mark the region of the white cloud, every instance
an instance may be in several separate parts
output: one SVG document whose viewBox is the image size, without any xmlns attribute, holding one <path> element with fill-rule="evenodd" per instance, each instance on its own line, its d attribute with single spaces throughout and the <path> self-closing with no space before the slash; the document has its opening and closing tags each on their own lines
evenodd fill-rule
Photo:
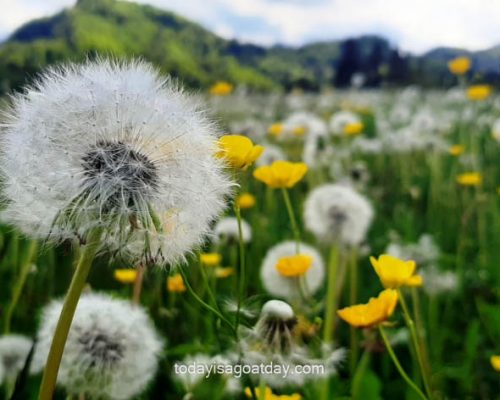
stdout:
<svg viewBox="0 0 500 400">
<path fill-rule="evenodd" d="M 387 36 L 406 50 L 421 52 L 436 46 L 448 46 L 463 47 L 475 50 L 489 47 L 500 43 L 500 31 L 496 28 L 500 17 L 500 1 L 494 0 L 319 0 L 312 1 L 301 0 L 139 0 L 162 8 L 166 8 L 199 22 L 225 37 L 233 37 L 264 44 L 281 43 L 297 45 L 308 41 L 335 39 L 351 35 L 375 33 Z M 2 11 L 0 15 L 0 32 L 10 32 L 24 22 L 33 18 L 53 13 L 75 2 L 70 0 L 0 0 Z"/>
</svg>

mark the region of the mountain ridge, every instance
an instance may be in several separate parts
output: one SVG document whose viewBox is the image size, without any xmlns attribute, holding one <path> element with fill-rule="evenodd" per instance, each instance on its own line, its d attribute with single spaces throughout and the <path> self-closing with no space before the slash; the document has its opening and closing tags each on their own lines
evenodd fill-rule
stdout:
<svg viewBox="0 0 500 400">
<path fill-rule="evenodd" d="M 49 17 L 32 20 L 15 30 L 0 46 L 0 93 L 19 88 L 45 66 L 66 60 L 79 61 L 102 53 L 119 57 L 140 56 L 158 65 L 162 71 L 181 79 L 188 87 L 207 87 L 218 80 L 225 80 L 257 90 L 292 89 L 298 87 L 308 90 L 318 90 L 326 86 L 349 86 L 354 74 L 363 75 L 365 86 L 421 84 L 431 86 L 448 86 L 454 83 L 454 77 L 447 71 L 446 62 L 457 55 L 468 55 L 473 61 L 472 78 L 485 79 L 493 83 L 500 81 L 500 46 L 476 52 L 453 48 L 439 47 L 419 56 L 403 53 L 386 39 L 376 35 L 367 35 L 339 40 L 317 42 L 295 47 L 278 45 L 267 47 L 222 38 L 200 25 L 173 13 L 152 6 L 116 0 L 78 0 L 76 4 Z"/>
</svg>

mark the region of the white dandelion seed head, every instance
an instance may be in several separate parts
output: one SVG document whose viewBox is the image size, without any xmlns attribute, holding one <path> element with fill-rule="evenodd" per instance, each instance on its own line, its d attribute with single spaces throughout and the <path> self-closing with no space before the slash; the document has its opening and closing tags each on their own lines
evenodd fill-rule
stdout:
<svg viewBox="0 0 500 400">
<path fill-rule="evenodd" d="M 344 135 L 344 129 L 347 125 L 362 122 L 358 115 L 350 111 L 341 110 L 335 113 L 331 117 L 329 123 L 330 131 L 333 135 L 338 136 Z"/>
<path fill-rule="evenodd" d="M 458 275 L 452 271 L 441 271 L 435 265 L 431 265 L 420 270 L 423 280 L 423 290 L 430 296 L 436 296 L 448 293 L 452 293 L 458 290 L 460 283 Z"/>
<path fill-rule="evenodd" d="M 255 162 L 257 166 L 262 166 L 271 165 L 275 161 L 281 160 L 285 160 L 286 156 L 282 149 L 277 146 L 269 144 L 264 144 L 264 150 L 260 157 Z"/>
<path fill-rule="evenodd" d="M 224 164 L 213 156 L 216 149 L 216 127 L 205 115 L 200 105 L 167 77 L 162 77 L 150 64 L 140 61 L 120 62 L 100 60 L 79 65 L 71 65 L 50 69 L 30 88 L 12 98 L 12 106 L 3 125 L 1 168 L 5 185 L 4 196 L 8 203 L 4 215 L 5 220 L 32 236 L 57 240 L 84 238 L 90 229 L 101 225 L 105 230 L 103 247 L 124 255 L 136 263 L 173 263 L 183 259 L 184 254 L 201 243 L 210 223 L 222 210 L 231 184 L 224 173 Z"/>
<path fill-rule="evenodd" d="M 157 334 L 151 320 L 143 309 L 127 301 L 114 299 L 106 295 L 93 293 L 83 295 L 80 300 L 69 333 L 59 371 L 58 382 L 70 394 L 84 393 L 94 398 L 130 399 L 142 392 L 155 375 L 163 345 L 162 341 Z M 62 307 L 62 301 L 54 301 L 45 308 L 38 334 L 37 346 L 32 363 L 32 372 L 37 373 L 44 368 L 56 326 Z"/>
<path fill-rule="evenodd" d="M 304 209 L 304 221 L 306 228 L 316 236 L 319 241 L 328 242 L 338 241 L 342 244 L 356 246 L 363 242 L 373 219 L 374 214 L 373 207 L 366 198 L 358 193 L 350 187 L 337 184 L 329 184 L 318 187 L 310 192 L 306 199 Z"/>
<path fill-rule="evenodd" d="M 0 336 L 0 368 L 3 372 L 5 377 L 10 379 L 14 379 L 24 366 L 30 351 L 33 343 L 31 339 L 22 335 L 14 334 Z"/>
<path fill-rule="evenodd" d="M 306 111 L 297 111 L 292 114 L 286 118 L 283 122 L 283 134 L 279 136 L 279 138 L 293 136 L 294 129 L 299 128 L 304 128 L 306 132 L 306 135 L 322 136 L 326 136 L 328 131 L 327 126 L 323 120 L 314 114 L 310 112 Z"/>
<path fill-rule="evenodd" d="M 285 241 L 273 247 L 268 250 L 262 264 L 260 272 L 261 281 L 266 291 L 276 297 L 292 301 L 301 297 L 301 286 L 304 295 L 308 296 L 312 295 L 318 291 L 324 283 L 325 269 L 321 254 L 314 248 L 304 243 L 300 243 L 300 254 L 306 255 L 312 257 L 312 263 L 309 269 L 300 278 L 290 277 L 286 277 L 280 274 L 276 267 L 279 260 L 284 257 L 292 256 L 297 254 L 296 243 L 293 241 Z"/>
<path fill-rule="evenodd" d="M 303 161 L 312 169 L 324 167 L 329 165 L 336 154 L 336 149 L 328 142 L 328 138 L 324 135 L 308 134 L 305 139 L 302 157 Z"/>
<path fill-rule="evenodd" d="M 237 218 L 231 217 L 224 217 L 218 221 L 214 227 L 213 232 L 215 236 L 215 240 L 219 243 L 226 240 L 232 242 L 237 241 L 239 237 L 238 221 Z M 252 230 L 250 226 L 246 221 L 242 219 L 241 221 L 242 235 L 243 242 L 246 243 L 250 242 L 252 238 Z"/>
</svg>

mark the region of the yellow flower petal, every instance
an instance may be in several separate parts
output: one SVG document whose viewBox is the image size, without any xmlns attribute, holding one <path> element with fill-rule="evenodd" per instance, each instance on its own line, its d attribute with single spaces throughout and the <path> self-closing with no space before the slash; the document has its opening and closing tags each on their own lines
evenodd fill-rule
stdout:
<svg viewBox="0 0 500 400">
<path fill-rule="evenodd" d="M 377 298 L 371 298 L 367 304 L 361 304 L 348 307 L 337 311 L 338 316 L 352 326 L 360 328 L 366 328 L 375 326 L 387 320 L 393 313 L 398 301 L 398 295 L 396 290 L 392 289 L 387 289 L 382 291 Z"/>
<path fill-rule="evenodd" d="M 500 372 L 500 355 L 492 355 L 490 359 L 491 364 L 494 370 Z"/>
<path fill-rule="evenodd" d="M 306 163 L 296 163 L 278 160 L 271 164 L 273 165 L 260 167 L 254 171 L 253 176 L 258 180 L 263 182 L 272 188 L 291 188 L 303 178 L 308 169 Z"/>
<path fill-rule="evenodd" d="M 313 259 L 311 256 L 303 254 L 298 254 L 291 256 L 283 257 L 279 259 L 275 267 L 280 274 L 285 277 L 298 277 L 304 275 L 309 269 L 312 265 Z"/>
<path fill-rule="evenodd" d="M 242 193 L 237 197 L 236 202 L 240 209 L 248 209 L 253 207 L 256 203 L 256 197 L 249 193 Z"/>
<path fill-rule="evenodd" d="M 378 260 L 373 257 L 370 257 L 370 261 L 385 288 L 398 288 L 404 286 L 421 286 L 422 282 L 421 277 L 414 275 L 416 268 L 416 264 L 413 260 L 407 261 L 401 260 L 393 256 L 384 254 L 380 256 Z"/>
<path fill-rule="evenodd" d="M 457 176 L 457 183 L 462 186 L 477 186 L 481 185 L 483 179 L 481 174 L 477 172 L 467 172 L 469 173 L 464 173 Z"/>
<path fill-rule="evenodd" d="M 186 289 L 182 276 L 178 273 L 173 275 L 172 275 L 167 278 L 167 289 L 169 292 L 176 293 L 181 293 L 185 291 L 186 291 Z"/>
<path fill-rule="evenodd" d="M 205 266 L 210 266 L 208 267 L 214 266 L 218 266 L 222 260 L 222 256 L 218 253 L 203 253 L 201 254 L 200 255 L 200 262 Z"/>
<path fill-rule="evenodd" d="M 483 85 L 474 85 L 470 86 L 467 90 L 467 97 L 471 100 L 475 101 L 479 101 L 484 100 L 490 96 L 492 92 L 492 87 L 489 85 L 481 84 Z"/>
<path fill-rule="evenodd" d="M 247 137 L 239 135 L 224 135 L 219 140 L 219 144 L 220 150 L 216 153 L 216 157 L 224 159 L 228 164 L 234 168 L 246 169 L 261 155 L 264 149 L 263 146 L 253 144 L 251 140 Z"/>
<path fill-rule="evenodd" d="M 136 279 L 137 273 L 138 272 L 134 269 L 118 269 L 114 271 L 114 276 L 115 280 L 116 280 L 123 284 L 127 284 L 134 283 Z"/>
<path fill-rule="evenodd" d="M 456 75 L 463 75 L 469 71 L 471 66 L 471 60 L 467 57 L 462 57 L 457 57 L 448 62 L 448 68 L 450 72 Z"/>
</svg>

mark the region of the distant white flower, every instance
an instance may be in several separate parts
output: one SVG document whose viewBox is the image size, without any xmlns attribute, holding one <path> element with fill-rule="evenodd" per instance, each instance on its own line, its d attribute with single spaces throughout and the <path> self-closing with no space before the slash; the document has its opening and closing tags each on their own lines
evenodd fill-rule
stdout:
<svg viewBox="0 0 500 400">
<path fill-rule="evenodd" d="M 58 384 L 64 387 L 69 394 L 78 394 L 83 393 L 93 398 L 128 399 L 133 398 L 143 391 L 154 376 L 158 366 L 158 359 L 162 350 L 162 341 L 157 334 L 151 320 L 143 309 L 124 300 L 118 300 L 102 294 L 85 294 L 80 299 L 64 350 L 58 377 Z M 32 363 L 32 370 L 35 374 L 44 368 L 56 326 L 62 307 L 62 301 L 54 301 L 45 308 L 38 334 L 37 346 Z"/>
<path fill-rule="evenodd" d="M 267 130 L 264 124 L 261 120 L 253 118 L 246 118 L 248 119 L 234 121 L 230 125 L 231 133 L 234 134 L 246 136 L 250 138 L 255 142 L 261 142 L 266 135 L 267 134 Z"/>
<path fill-rule="evenodd" d="M 338 136 L 344 135 L 344 127 L 350 124 L 360 123 L 361 121 L 358 115 L 350 111 L 341 110 L 335 113 L 331 117 L 329 123 L 330 130 L 333 135 Z"/>
<path fill-rule="evenodd" d="M 492 136 L 496 141 L 500 143 L 500 118 L 494 121 L 492 128 Z"/>
<path fill-rule="evenodd" d="M 304 131 L 303 134 L 307 135 L 322 136 L 326 136 L 327 132 L 327 126 L 325 122 L 320 118 L 314 114 L 310 112 L 304 111 L 297 111 L 286 118 L 283 122 L 283 133 L 278 138 L 282 138 L 293 137 L 302 127 Z"/>
<path fill-rule="evenodd" d="M 85 238 L 90 229 L 99 226 L 104 227 L 103 246 L 121 254 L 137 263 L 173 263 L 183 258 L 185 253 L 202 242 L 211 222 L 223 208 L 230 183 L 223 172 L 224 164 L 213 156 L 216 149 L 215 126 L 205 116 L 199 105 L 166 77 L 162 77 L 151 65 L 140 61 L 125 62 L 100 61 L 51 69 L 40 77 L 33 87 L 13 97 L 13 105 L 3 126 L 1 167 L 3 174 L 3 195 L 8 202 L 4 219 L 32 236 L 57 240 Z"/>
<path fill-rule="evenodd" d="M 21 371 L 24 366 L 29 353 L 33 344 L 32 340 L 22 335 L 12 334 L 0 337 L 0 362 L 2 371 L 7 379 L 15 380 L 17 374 Z"/>
<path fill-rule="evenodd" d="M 362 137 L 357 137 L 352 140 L 351 145 L 351 149 L 356 152 L 364 154 L 380 154 L 384 149 L 383 142 L 379 139 L 373 138 L 368 138 L 361 136 Z"/>
<path fill-rule="evenodd" d="M 302 277 L 288 277 L 281 274 L 276 267 L 279 260 L 283 258 L 296 255 L 296 243 L 292 241 L 285 241 L 269 249 L 262 263 L 260 274 L 262 283 L 266 291 L 271 294 L 278 297 L 290 300 L 297 300 L 301 295 L 301 285 L 305 295 L 311 295 L 317 292 L 323 284 L 325 272 L 324 264 L 320 253 L 312 247 L 304 243 L 300 243 L 300 254 L 312 257 L 312 264 Z"/>
<path fill-rule="evenodd" d="M 337 184 L 328 184 L 319 187 L 310 192 L 307 197 L 304 208 L 304 221 L 306 228 L 316 236 L 319 241 L 326 242 L 330 242 L 337 241 L 342 244 L 349 245 L 358 245 L 364 240 L 373 218 L 373 208 L 366 198 L 358 193 L 350 187 Z"/>
<path fill-rule="evenodd" d="M 312 169 L 327 166 L 331 163 L 335 155 L 335 149 L 332 144 L 328 142 L 328 138 L 324 135 L 308 134 L 305 139 L 302 157 L 303 161 Z"/>
<path fill-rule="evenodd" d="M 432 235 L 428 234 L 422 234 L 417 243 L 410 243 L 406 244 L 400 243 L 400 240 L 398 236 L 394 237 L 392 242 L 386 248 L 385 253 L 404 260 L 413 260 L 420 266 L 425 266 L 437 262 L 440 255 L 440 250 Z"/>
<path fill-rule="evenodd" d="M 286 156 L 284 152 L 278 147 L 274 145 L 268 144 L 264 144 L 264 150 L 260 157 L 256 161 L 256 165 L 259 166 L 271 165 L 275 161 L 282 160 L 286 160 Z"/>
<path fill-rule="evenodd" d="M 225 240 L 232 241 L 237 241 L 239 237 L 238 220 L 233 217 L 224 217 L 216 223 L 213 232 L 215 234 L 217 242 L 220 242 Z M 252 230 L 250 226 L 246 221 L 242 219 L 241 221 L 242 235 L 243 242 L 247 243 L 251 241 L 252 237 Z"/>
<path fill-rule="evenodd" d="M 424 284 L 423 285 L 423 290 L 430 296 L 434 296 L 442 294 L 455 292 L 459 286 L 459 279 L 457 274 L 451 271 L 441 271 L 433 265 L 427 267 L 420 270 L 420 274 L 422 275 Z"/>
</svg>

